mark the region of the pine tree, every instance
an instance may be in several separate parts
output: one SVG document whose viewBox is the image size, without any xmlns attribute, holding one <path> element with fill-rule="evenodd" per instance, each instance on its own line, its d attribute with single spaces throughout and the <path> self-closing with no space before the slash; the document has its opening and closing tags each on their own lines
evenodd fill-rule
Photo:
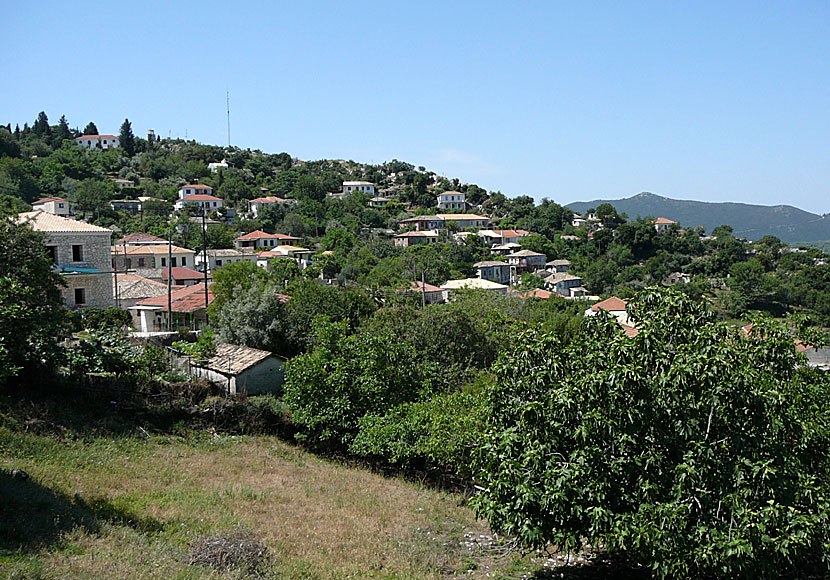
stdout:
<svg viewBox="0 0 830 580">
<path fill-rule="evenodd" d="M 91 120 L 85 128 L 83 132 L 84 135 L 98 135 L 99 133 L 97 128 L 95 124 Z"/>
<path fill-rule="evenodd" d="M 51 132 L 47 115 L 43 110 L 39 114 L 32 127 L 32 131 L 38 136 L 44 138 L 50 136 Z"/>
<path fill-rule="evenodd" d="M 68 140 L 72 139 L 72 133 L 69 128 L 65 115 L 62 115 L 60 119 L 57 127 L 53 133 L 53 147 L 57 149 L 61 147 L 63 140 Z"/>
<path fill-rule="evenodd" d="M 120 129 L 120 137 L 119 135 L 120 146 L 127 155 L 127 156 L 132 157 L 135 153 L 136 143 L 129 119 L 125 119 Z"/>
</svg>

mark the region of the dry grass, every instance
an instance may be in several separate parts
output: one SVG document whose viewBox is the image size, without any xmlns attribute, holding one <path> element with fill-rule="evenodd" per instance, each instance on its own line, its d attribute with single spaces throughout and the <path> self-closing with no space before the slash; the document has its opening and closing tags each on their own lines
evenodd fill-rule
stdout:
<svg viewBox="0 0 830 580">
<path fill-rule="evenodd" d="M 43 535 L 14 552 L 0 552 L 0 577 L 42 578 L 241 578 L 247 575 L 243 569 L 216 570 L 189 564 L 185 555 L 197 536 L 224 534 L 241 527 L 250 530 L 252 540 L 265 544 L 273 557 L 272 571 L 275 577 L 296 578 L 408 578 L 485 577 L 525 568 L 511 558 L 498 561 L 463 546 L 464 534 L 488 534 L 485 523 L 477 521 L 459 497 L 321 459 L 272 438 L 213 437 L 197 442 L 160 438 L 63 443 L 59 449 L 48 438 L 0 432 L 0 445 L 10 442 L 0 457 L 0 469 L 24 468 L 32 477 L 32 482 L 65 503 L 65 509 L 84 510 L 99 524 L 95 527 L 81 524 L 59 529 L 58 538 Z"/>
</svg>

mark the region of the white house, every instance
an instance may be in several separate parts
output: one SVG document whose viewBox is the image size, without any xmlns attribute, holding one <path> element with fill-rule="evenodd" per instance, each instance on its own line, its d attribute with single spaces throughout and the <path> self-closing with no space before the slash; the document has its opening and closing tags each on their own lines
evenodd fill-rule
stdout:
<svg viewBox="0 0 830 580">
<path fill-rule="evenodd" d="M 141 202 L 137 200 L 119 199 L 121 200 L 114 200 L 110 202 L 111 208 L 115 211 L 123 211 L 131 213 L 139 213 L 141 210 Z"/>
<path fill-rule="evenodd" d="M 241 261 L 248 261 L 256 263 L 258 257 L 256 253 L 250 250 L 228 249 L 207 250 L 209 267 L 209 272 L 229 264 Z M 196 269 L 204 269 L 204 260 L 203 253 L 199 252 L 195 257 L 195 261 Z"/>
<path fill-rule="evenodd" d="M 567 273 L 554 273 L 544 279 L 545 285 L 551 290 L 562 296 L 571 298 L 579 296 L 584 296 L 587 292 L 583 286 L 583 282 L 581 278 Z"/>
<path fill-rule="evenodd" d="M 70 309 L 86 307 L 103 308 L 114 306 L 110 260 L 111 230 L 38 210 L 18 214 L 16 222 L 28 225 L 35 231 L 43 232 L 46 249 L 56 268 L 63 276 L 68 285 L 60 290 L 63 302 Z"/>
<path fill-rule="evenodd" d="M 261 210 L 266 206 L 288 204 L 296 203 L 295 200 L 284 199 L 276 196 L 265 196 L 250 200 L 248 203 L 249 212 L 256 218 L 258 217 Z"/>
<path fill-rule="evenodd" d="M 373 183 L 364 181 L 344 181 L 342 185 L 342 194 L 347 195 L 354 192 L 364 193 L 374 197 L 375 195 L 375 187 Z"/>
<path fill-rule="evenodd" d="M 495 230 L 486 229 L 478 231 L 478 235 L 491 245 L 518 244 L 522 237 L 529 235 L 530 232 L 520 229 L 507 229 Z"/>
<path fill-rule="evenodd" d="M 284 245 L 290 245 L 301 240 L 302 238 L 284 234 L 271 234 L 258 229 L 254 231 L 243 235 L 235 239 L 234 244 L 236 248 L 240 250 L 244 249 L 273 248 Z"/>
<path fill-rule="evenodd" d="M 32 207 L 35 211 L 40 210 L 55 215 L 66 217 L 70 216 L 70 203 L 65 199 L 58 197 L 46 197 L 33 202 Z"/>
<path fill-rule="evenodd" d="M 467 206 L 466 198 L 466 194 L 456 191 L 447 191 L 437 195 L 437 208 L 444 210 L 466 210 Z"/>
<path fill-rule="evenodd" d="M 75 143 L 84 148 L 99 148 L 105 150 L 119 146 L 119 137 L 112 135 L 83 135 L 75 138 Z"/>
<path fill-rule="evenodd" d="M 672 225 L 679 223 L 667 218 L 659 217 L 653 221 L 655 229 L 658 233 L 662 233 L 670 229 Z"/>
<path fill-rule="evenodd" d="M 222 170 L 228 169 L 229 165 L 224 159 L 220 162 L 213 162 L 208 164 L 208 170 L 212 172 L 212 173 L 216 173 Z"/>
<path fill-rule="evenodd" d="M 178 200 L 174 206 L 176 210 L 182 210 L 186 206 L 194 206 L 206 211 L 215 211 L 223 207 L 223 199 L 211 195 L 203 194 L 195 194 L 186 196 Z"/>
<path fill-rule="evenodd" d="M 195 195 L 212 195 L 213 189 L 211 186 L 200 184 L 188 184 L 180 187 L 178 191 L 178 198 L 183 199 L 188 196 Z"/>
<path fill-rule="evenodd" d="M 310 264 L 314 251 L 302 247 L 287 245 L 281 245 L 271 250 L 267 250 L 259 253 L 257 259 L 257 265 L 267 269 L 269 260 L 273 259 L 288 258 L 293 258 L 301 269 L 307 268 Z"/>
</svg>

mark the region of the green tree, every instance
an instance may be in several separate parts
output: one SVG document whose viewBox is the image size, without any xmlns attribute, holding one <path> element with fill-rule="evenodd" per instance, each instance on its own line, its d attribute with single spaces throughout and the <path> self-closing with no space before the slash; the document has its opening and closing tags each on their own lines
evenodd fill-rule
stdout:
<svg viewBox="0 0 830 580">
<path fill-rule="evenodd" d="M 84 135 L 98 135 L 99 133 L 97 127 L 94 122 L 90 121 L 84 129 L 83 132 Z"/>
<path fill-rule="evenodd" d="M 552 543 L 565 550 L 603 543 L 609 552 L 650 567 L 659 577 L 754 577 L 777 578 L 816 565 L 826 575 L 830 558 L 830 464 L 826 452 L 830 443 L 830 384 L 826 375 L 803 367 L 791 336 L 780 327 L 759 323 L 749 338 L 717 321 L 707 308 L 677 292 L 651 289 L 629 304 L 629 312 L 641 331 L 633 339 L 626 336 L 610 316 L 588 317 L 582 332 L 567 347 L 553 334 L 525 332 L 494 366 L 497 382 L 489 397 L 487 433 L 481 446 L 478 471 L 484 491 L 475 500 L 476 509 L 498 532 L 516 535 L 524 544 L 541 548 Z"/>
<path fill-rule="evenodd" d="M 0 219 L 0 244 L 4 249 L 0 254 L 0 383 L 16 375 L 23 369 L 48 368 L 54 366 L 58 356 L 57 338 L 60 332 L 64 311 L 61 302 L 59 289 L 65 282 L 52 268 L 52 262 L 47 256 L 41 235 L 31 230 L 28 226 L 5 219 Z"/>
<path fill-rule="evenodd" d="M 119 140 L 119 144 L 121 148 L 128 157 L 133 157 L 136 151 L 136 142 L 129 119 L 125 119 L 120 128 Z"/>
</svg>

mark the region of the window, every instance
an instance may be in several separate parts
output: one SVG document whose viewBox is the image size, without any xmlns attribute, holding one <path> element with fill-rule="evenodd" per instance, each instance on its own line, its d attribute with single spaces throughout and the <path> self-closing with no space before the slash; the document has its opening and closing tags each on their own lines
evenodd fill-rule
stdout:
<svg viewBox="0 0 830 580">
<path fill-rule="evenodd" d="M 145 266 L 145 258 L 138 258 L 138 267 L 140 267 L 140 268 Z"/>
<path fill-rule="evenodd" d="M 73 262 L 83 262 L 83 245 L 73 245 L 72 248 Z"/>
<path fill-rule="evenodd" d="M 85 294 L 85 288 L 76 288 L 74 291 L 74 297 L 75 305 L 77 306 L 86 305 Z"/>
<path fill-rule="evenodd" d="M 217 267 L 222 266 L 222 260 L 217 259 L 216 261 L 216 265 Z"/>
<path fill-rule="evenodd" d="M 57 262 L 57 247 L 55 246 L 46 246 L 47 254 L 52 262 L 56 264 Z"/>
<path fill-rule="evenodd" d="M 126 259 L 126 268 L 127 270 L 131 269 L 132 265 L 131 263 L 131 259 L 127 258 L 129 259 Z"/>
<path fill-rule="evenodd" d="M 166 258 L 162 257 L 161 260 L 161 265 L 162 267 L 166 267 Z"/>
<path fill-rule="evenodd" d="M 59 203 L 59 208 L 64 208 L 65 206 L 65 204 L 61 203 Z"/>
<path fill-rule="evenodd" d="M 172 267 L 176 267 L 176 262 L 177 258 L 176 257 L 172 257 L 171 259 L 171 263 Z"/>
</svg>

